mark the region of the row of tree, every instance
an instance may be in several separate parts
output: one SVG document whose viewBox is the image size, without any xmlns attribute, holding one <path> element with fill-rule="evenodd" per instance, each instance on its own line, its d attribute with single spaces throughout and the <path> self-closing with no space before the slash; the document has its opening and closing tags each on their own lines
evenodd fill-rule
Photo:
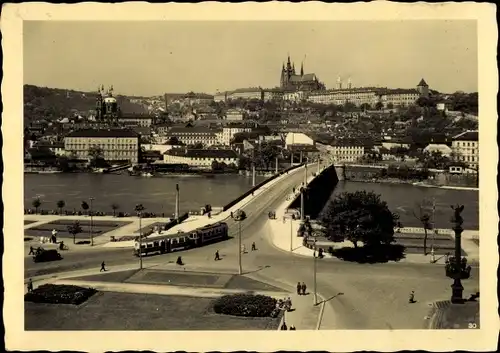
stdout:
<svg viewBox="0 0 500 353">
<path fill-rule="evenodd" d="M 38 213 L 38 211 L 42 204 L 42 200 L 40 198 L 36 198 L 32 201 L 32 205 L 35 209 L 35 213 Z M 57 209 L 59 210 L 59 214 L 62 215 L 64 207 L 66 206 L 66 204 L 64 200 L 60 200 L 56 202 Z M 80 206 L 83 211 L 84 214 L 88 212 L 90 207 L 87 201 L 82 201 Z M 110 206 L 113 211 L 113 216 L 115 217 L 116 216 L 116 212 L 119 208 L 119 205 L 113 202 Z"/>
</svg>

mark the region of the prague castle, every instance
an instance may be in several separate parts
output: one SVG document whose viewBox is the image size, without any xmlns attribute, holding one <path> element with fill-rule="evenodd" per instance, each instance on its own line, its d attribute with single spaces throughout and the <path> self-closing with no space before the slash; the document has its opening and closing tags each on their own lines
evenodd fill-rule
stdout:
<svg viewBox="0 0 500 353">
<path fill-rule="evenodd" d="M 314 73 L 310 73 L 304 74 L 304 70 L 303 63 L 301 65 L 300 74 L 296 74 L 295 65 L 291 63 L 290 56 L 288 56 L 287 65 L 283 63 L 281 72 L 280 83 L 280 88 L 285 91 L 316 91 L 325 89 L 325 85 L 319 81 L 317 77 Z"/>
</svg>

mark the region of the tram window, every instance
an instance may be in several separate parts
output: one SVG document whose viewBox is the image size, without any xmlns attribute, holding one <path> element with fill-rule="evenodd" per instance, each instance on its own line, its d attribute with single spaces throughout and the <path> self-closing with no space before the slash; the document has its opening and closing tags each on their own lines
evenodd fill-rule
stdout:
<svg viewBox="0 0 500 353">
<path fill-rule="evenodd" d="M 144 245 L 139 246 L 142 248 L 140 249 L 145 249 L 147 247 Z"/>
<path fill-rule="evenodd" d="M 151 248 L 154 246 L 150 243 L 148 243 L 147 246 L 147 248 Z"/>
<path fill-rule="evenodd" d="M 159 246 L 159 242 L 157 241 L 155 241 L 154 244 L 155 247 L 158 247 Z"/>
<path fill-rule="evenodd" d="M 178 240 L 177 239 L 173 239 L 172 242 L 172 244 L 177 244 L 178 242 Z"/>
</svg>

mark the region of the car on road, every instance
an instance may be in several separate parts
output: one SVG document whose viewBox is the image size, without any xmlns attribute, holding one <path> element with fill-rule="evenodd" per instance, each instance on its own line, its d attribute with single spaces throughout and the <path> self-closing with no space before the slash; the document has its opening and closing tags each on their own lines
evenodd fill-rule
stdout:
<svg viewBox="0 0 500 353">
<path fill-rule="evenodd" d="M 61 254 L 56 250 L 54 249 L 50 249 L 48 250 L 43 250 L 39 252 L 33 256 L 33 260 L 35 263 L 40 262 L 44 262 L 61 260 L 62 258 Z"/>
</svg>

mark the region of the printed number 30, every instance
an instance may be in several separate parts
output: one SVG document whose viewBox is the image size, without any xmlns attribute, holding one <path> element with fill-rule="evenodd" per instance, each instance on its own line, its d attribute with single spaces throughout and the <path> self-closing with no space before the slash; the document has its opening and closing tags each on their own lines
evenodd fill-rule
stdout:
<svg viewBox="0 0 500 353">
<path fill-rule="evenodd" d="M 475 323 L 469 323 L 468 326 L 469 329 L 473 329 L 477 328 L 477 324 Z"/>
</svg>

